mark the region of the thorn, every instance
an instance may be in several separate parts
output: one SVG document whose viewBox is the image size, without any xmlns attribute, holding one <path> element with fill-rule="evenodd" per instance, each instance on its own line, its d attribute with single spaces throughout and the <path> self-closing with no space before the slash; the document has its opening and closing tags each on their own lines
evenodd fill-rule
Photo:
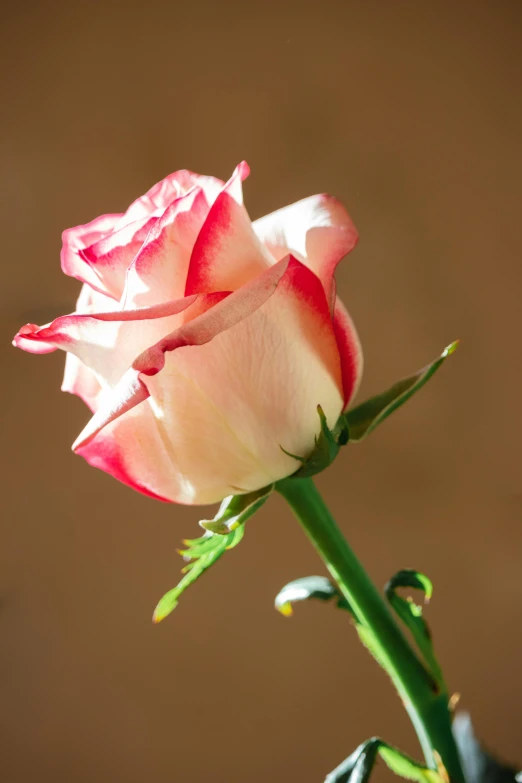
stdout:
<svg viewBox="0 0 522 783">
<path fill-rule="evenodd" d="M 433 754 L 437 769 L 439 775 L 445 783 L 450 783 L 450 779 L 448 773 L 440 755 L 436 750 L 433 750 Z"/>
<path fill-rule="evenodd" d="M 456 692 L 454 693 L 453 693 L 449 700 L 448 705 L 448 709 L 452 714 L 455 710 L 461 698 L 461 694 L 457 692 Z"/>
</svg>

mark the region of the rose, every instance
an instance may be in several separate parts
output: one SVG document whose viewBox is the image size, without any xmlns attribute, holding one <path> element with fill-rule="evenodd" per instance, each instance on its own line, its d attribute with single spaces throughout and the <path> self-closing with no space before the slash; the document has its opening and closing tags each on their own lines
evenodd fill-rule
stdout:
<svg viewBox="0 0 522 783">
<path fill-rule="evenodd" d="M 62 271 L 84 282 L 75 312 L 40 328 L 28 323 L 15 337 L 14 344 L 30 352 L 68 351 L 62 389 L 80 396 L 94 414 L 72 448 L 89 462 L 142 492 L 165 500 L 193 504 L 217 502 L 227 495 L 255 490 L 294 473 L 300 464 L 286 452 L 307 457 L 320 427 L 316 406 L 320 403 L 332 427 L 356 391 L 362 368 L 361 350 L 352 321 L 335 293 L 334 271 L 337 263 L 356 245 L 357 233 L 343 206 L 329 195 L 312 196 L 251 223 L 242 201 L 242 183 L 250 169 L 242 162 L 227 183 L 181 170 L 167 177 L 131 205 L 125 214 L 110 214 L 63 232 Z"/>
</svg>

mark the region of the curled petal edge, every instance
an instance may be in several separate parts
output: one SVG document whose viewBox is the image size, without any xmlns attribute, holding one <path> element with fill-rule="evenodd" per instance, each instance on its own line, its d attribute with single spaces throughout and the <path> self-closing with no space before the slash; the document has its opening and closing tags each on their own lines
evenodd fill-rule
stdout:
<svg viewBox="0 0 522 783">
<path fill-rule="evenodd" d="M 132 310 L 122 310 L 87 314 L 75 313 L 59 317 L 49 324 L 39 327 L 33 324 L 28 324 L 21 328 L 13 340 L 14 345 L 32 353 L 48 353 L 60 348 L 65 348 L 75 340 L 70 333 L 71 328 L 86 326 L 100 322 L 118 322 L 157 319 L 177 314 L 185 310 L 198 299 L 198 294 L 145 308 L 139 308 Z"/>
</svg>

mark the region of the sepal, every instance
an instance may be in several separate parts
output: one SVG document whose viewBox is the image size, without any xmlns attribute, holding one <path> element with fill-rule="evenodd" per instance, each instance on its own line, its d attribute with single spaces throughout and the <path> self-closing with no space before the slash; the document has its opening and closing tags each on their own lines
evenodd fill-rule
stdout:
<svg viewBox="0 0 522 783">
<path fill-rule="evenodd" d="M 320 421 L 321 428 L 319 433 L 315 438 L 314 448 L 308 457 L 302 457 L 290 453 L 281 447 L 285 454 L 292 457 L 301 463 L 301 467 L 294 473 L 292 477 L 301 478 L 309 477 L 321 472 L 331 464 L 337 456 L 341 445 L 345 445 L 348 441 L 348 429 L 346 424 L 340 420 L 342 424 L 337 424 L 334 430 L 330 430 L 322 407 L 318 404 L 317 409 Z"/>
<path fill-rule="evenodd" d="M 309 455 L 305 457 L 288 452 L 281 446 L 283 452 L 302 464 L 291 477 L 300 478 L 309 477 L 321 472 L 331 464 L 338 455 L 340 447 L 352 442 L 359 442 L 365 438 L 392 413 L 400 407 L 426 383 L 456 349 L 459 341 L 455 341 L 447 347 L 437 359 L 413 375 L 399 381 L 383 393 L 371 398 L 340 416 L 332 431 L 329 427 L 323 409 L 319 404 L 317 409 L 320 420 L 320 432 L 315 438 L 314 447 Z"/>
<path fill-rule="evenodd" d="M 202 528 L 215 534 L 222 535 L 226 535 L 244 524 L 267 500 L 273 489 L 273 484 L 259 490 L 245 494 L 228 496 L 222 502 L 215 516 L 212 520 L 202 520 L 198 523 Z"/>
<path fill-rule="evenodd" d="M 400 407 L 424 385 L 442 365 L 448 356 L 454 353 L 458 346 L 458 340 L 448 345 L 437 359 L 413 375 L 399 381 L 386 391 L 369 399 L 345 413 L 342 417 L 348 428 L 350 442 L 358 442 L 365 438 L 392 413 Z"/>
</svg>

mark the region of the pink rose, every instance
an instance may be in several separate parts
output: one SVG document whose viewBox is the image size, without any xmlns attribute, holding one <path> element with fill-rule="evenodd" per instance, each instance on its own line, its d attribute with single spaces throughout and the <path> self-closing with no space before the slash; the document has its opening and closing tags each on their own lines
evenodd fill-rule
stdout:
<svg viewBox="0 0 522 783">
<path fill-rule="evenodd" d="M 330 195 L 311 196 L 252 223 L 242 202 L 242 183 L 250 169 L 242 162 L 227 183 L 183 170 L 168 176 L 131 205 L 125 214 L 110 214 L 63 232 L 62 271 L 84 282 L 75 312 L 41 327 L 28 323 L 16 336 L 13 344 L 35 354 L 62 349 L 68 352 L 62 389 L 79 395 L 94 414 L 72 448 L 89 462 L 142 492 L 164 500 L 192 504 L 212 503 L 230 495 L 258 489 L 295 472 L 300 464 L 282 450 L 307 457 L 321 428 L 316 406 L 320 403 L 332 427 L 354 394 L 361 375 L 362 355 L 354 325 L 335 292 L 334 270 L 338 262 L 356 245 L 357 232 L 343 206 Z"/>
</svg>

